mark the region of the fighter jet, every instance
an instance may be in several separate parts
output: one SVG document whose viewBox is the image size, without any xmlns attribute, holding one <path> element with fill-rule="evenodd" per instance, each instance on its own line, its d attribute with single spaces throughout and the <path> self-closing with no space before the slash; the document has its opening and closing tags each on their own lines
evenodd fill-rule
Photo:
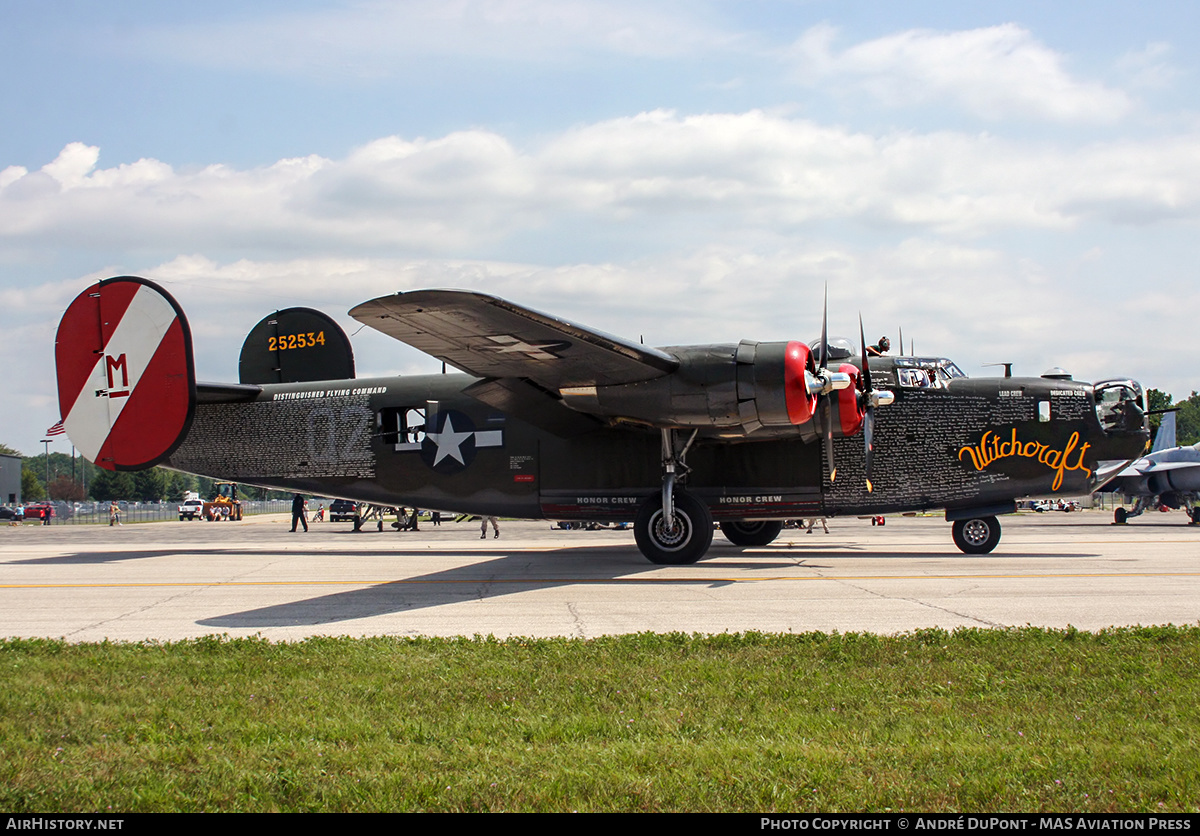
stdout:
<svg viewBox="0 0 1200 836">
<path fill-rule="evenodd" d="M 1200 524 L 1200 444 L 1180 447 L 1176 446 L 1176 413 L 1172 411 L 1163 414 L 1162 421 L 1151 452 L 1130 465 L 1116 468 L 1100 491 L 1125 494 L 1126 501 L 1134 500 L 1133 509 L 1118 507 L 1114 513 L 1114 523 L 1124 524 L 1128 519 L 1139 516 L 1149 509 L 1164 507 L 1187 510 L 1192 524 Z"/>
</svg>

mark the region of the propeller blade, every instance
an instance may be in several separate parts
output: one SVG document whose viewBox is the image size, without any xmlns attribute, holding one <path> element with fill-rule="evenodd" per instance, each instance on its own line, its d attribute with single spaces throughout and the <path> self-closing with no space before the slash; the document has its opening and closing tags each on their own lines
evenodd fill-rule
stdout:
<svg viewBox="0 0 1200 836">
<path fill-rule="evenodd" d="M 827 285 L 825 287 L 823 309 L 821 340 L 819 356 L 819 367 L 823 370 L 827 368 L 828 362 L 827 318 L 828 296 L 828 290 Z"/>
<path fill-rule="evenodd" d="M 830 399 L 833 393 L 827 390 L 821 397 L 822 403 L 822 423 L 824 439 L 824 448 L 827 465 L 830 472 L 830 480 L 831 484 L 836 478 L 836 468 L 834 460 L 833 443 L 832 410 Z M 824 291 L 821 340 L 819 356 L 821 376 L 827 389 L 829 388 L 828 365 L 828 347 L 827 324 L 828 302 L 828 287 L 826 283 Z"/>
<path fill-rule="evenodd" d="M 868 354 L 865 343 L 865 332 L 860 312 L 860 338 L 862 362 L 862 375 L 864 406 L 863 428 L 865 459 L 864 471 L 866 488 L 869 493 L 873 491 L 873 486 L 870 480 L 871 469 L 873 458 L 873 430 L 874 406 L 871 397 L 873 391 L 869 367 Z"/>
<path fill-rule="evenodd" d="M 862 373 L 861 378 L 863 385 L 863 392 L 868 398 L 872 390 L 871 379 L 868 360 L 868 354 L 865 342 L 865 333 L 862 318 L 860 312 L 860 338 L 862 365 Z"/>
<path fill-rule="evenodd" d="M 833 444 L 832 410 L 829 394 L 822 397 L 822 420 L 826 461 L 830 472 L 830 483 L 834 482 L 837 472 L 834 459 Z"/>
<path fill-rule="evenodd" d="M 898 355 L 904 355 L 903 342 L 903 336 L 902 325 L 899 329 L 899 338 Z"/>
<path fill-rule="evenodd" d="M 873 486 L 870 478 L 874 453 L 873 444 L 873 435 L 874 407 L 869 400 L 864 415 L 863 426 L 865 453 L 865 463 L 864 467 L 866 487 L 868 492 L 873 492 Z"/>
</svg>

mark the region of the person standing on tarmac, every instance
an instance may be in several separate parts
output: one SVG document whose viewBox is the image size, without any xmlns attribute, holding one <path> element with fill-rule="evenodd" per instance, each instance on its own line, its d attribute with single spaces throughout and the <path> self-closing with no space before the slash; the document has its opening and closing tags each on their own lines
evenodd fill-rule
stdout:
<svg viewBox="0 0 1200 836">
<path fill-rule="evenodd" d="M 486 515 L 481 517 L 481 539 L 486 539 L 486 535 L 488 523 L 490 521 L 494 531 L 494 538 L 499 538 L 498 518 L 495 516 L 488 516 Z"/>
<path fill-rule="evenodd" d="M 296 533 L 298 523 L 302 524 L 305 532 L 308 532 L 308 525 L 305 512 L 306 508 L 306 502 L 303 496 L 299 494 L 295 494 L 292 503 L 292 519 L 291 532 Z"/>
</svg>

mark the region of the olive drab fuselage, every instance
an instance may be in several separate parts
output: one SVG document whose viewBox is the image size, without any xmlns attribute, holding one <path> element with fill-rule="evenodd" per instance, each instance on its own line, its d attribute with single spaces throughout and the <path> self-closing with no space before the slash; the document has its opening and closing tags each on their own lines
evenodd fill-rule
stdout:
<svg viewBox="0 0 1200 836">
<path fill-rule="evenodd" d="M 465 393 L 478 379 L 460 374 L 439 375 L 268 385 L 250 402 L 199 404 L 188 436 L 165 464 L 186 471 L 276 488 L 375 503 L 532 518 L 599 520 L 630 519 L 639 501 L 661 489 L 660 437 L 653 429 L 616 421 L 554 433 L 518 419 Z M 894 390 L 895 402 L 877 412 L 871 492 L 866 488 L 862 442 L 854 436 L 836 438 L 837 478 L 831 482 L 818 445 L 794 428 L 737 435 L 716 429 L 699 433 L 687 457 L 689 471 L 679 486 L 703 500 L 717 520 L 777 519 L 918 510 L 990 507 L 1024 497 L 1084 495 L 1101 461 L 1132 458 L 1145 446 L 1142 428 L 1105 428 L 1091 384 L 1040 378 L 954 378 L 935 386 L 908 386 L 898 379 L 893 358 L 872 358 L 872 370 Z"/>
</svg>

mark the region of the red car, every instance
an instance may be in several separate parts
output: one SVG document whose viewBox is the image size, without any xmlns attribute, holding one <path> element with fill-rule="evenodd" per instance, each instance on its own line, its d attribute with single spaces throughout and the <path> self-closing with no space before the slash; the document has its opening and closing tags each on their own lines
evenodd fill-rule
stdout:
<svg viewBox="0 0 1200 836">
<path fill-rule="evenodd" d="M 35 519 L 44 520 L 48 517 L 53 518 L 56 516 L 55 508 L 52 504 L 44 502 L 25 504 L 25 520 Z"/>
</svg>

